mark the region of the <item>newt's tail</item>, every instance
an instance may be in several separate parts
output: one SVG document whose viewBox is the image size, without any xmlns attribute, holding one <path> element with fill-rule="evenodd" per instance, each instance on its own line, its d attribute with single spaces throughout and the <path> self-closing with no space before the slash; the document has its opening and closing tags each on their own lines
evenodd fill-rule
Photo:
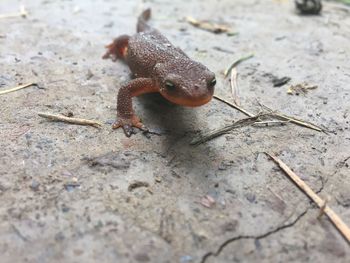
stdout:
<svg viewBox="0 0 350 263">
<path fill-rule="evenodd" d="M 141 32 L 150 30 L 151 27 L 147 24 L 147 21 L 150 19 L 151 15 L 151 9 L 149 8 L 145 10 L 144 10 L 138 18 L 137 27 L 137 32 Z"/>
</svg>

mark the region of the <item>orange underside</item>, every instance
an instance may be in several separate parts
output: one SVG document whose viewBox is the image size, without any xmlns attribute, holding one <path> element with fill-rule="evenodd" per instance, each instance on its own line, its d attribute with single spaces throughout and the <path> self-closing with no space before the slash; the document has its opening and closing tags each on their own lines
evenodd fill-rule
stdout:
<svg viewBox="0 0 350 263">
<path fill-rule="evenodd" d="M 162 94 L 166 99 L 175 104 L 183 106 L 192 107 L 196 107 L 201 106 L 209 102 L 212 98 L 212 96 L 210 95 L 202 99 L 192 99 L 178 98 L 170 97 L 165 94 Z"/>
</svg>

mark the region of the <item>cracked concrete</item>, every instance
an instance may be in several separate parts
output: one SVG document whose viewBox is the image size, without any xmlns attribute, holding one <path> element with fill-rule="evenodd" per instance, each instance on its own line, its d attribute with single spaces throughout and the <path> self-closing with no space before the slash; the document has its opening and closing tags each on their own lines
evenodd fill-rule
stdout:
<svg viewBox="0 0 350 263">
<path fill-rule="evenodd" d="M 325 217 L 317 219 L 318 213 L 304 194 L 299 191 L 262 152 L 273 151 L 314 189 L 322 189 L 321 197 L 331 196 L 330 205 L 350 226 L 349 158 L 350 153 L 349 112 L 350 81 L 349 8 L 326 1 L 322 16 L 299 16 L 294 12 L 292 1 L 223 0 L 219 1 L 67 1 L 36 0 L 24 3 L 30 15 L 25 18 L 0 19 L 0 90 L 20 83 L 37 82 L 42 89 L 34 87 L 0 96 L 0 244 L 1 262 L 237 262 L 350 262 L 349 246 Z M 244 117 L 241 113 L 215 100 L 202 107 L 193 109 L 174 106 L 154 94 L 135 99 L 135 110 L 149 127 L 161 132 L 163 136 L 138 134 L 127 139 L 121 131 L 112 131 L 110 125 L 115 117 L 116 92 L 122 82 L 129 79 L 129 72 L 125 64 L 102 60 L 103 48 L 115 35 L 134 33 L 136 17 L 145 6 L 152 7 L 154 16 L 150 22 L 193 58 L 202 62 L 217 74 L 216 94 L 231 99 L 229 83 L 223 76 L 223 70 L 235 60 L 253 52 L 255 56 L 238 67 L 241 106 L 256 114 L 260 109 L 255 100 L 277 110 L 328 128 L 329 134 L 320 133 L 290 124 L 272 127 L 245 127 L 198 146 L 188 145 L 199 133 L 216 129 Z M 37 112 L 72 113 L 76 116 L 99 120 L 105 124 L 101 129 L 49 122 L 38 117 Z M 224 34 L 215 35 L 190 26 L 183 18 L 188 15 L 200 19 L 208 19 L 229 25 L 238 35 L 230 37 Z M 319 87 L 299 97 L 286 94 L 288 87 L 305 81 Z M 21 2 L 4 0 L 0 4 L 1 14 L 16 11 Z M 271 76 L 292 78 L 289 83 L 281 87 L 273 87 Z M 215 199 L 215 204 L 207 208 L 200 203 L 205 195 Z"/>
<path fill-rule="evenodd" d="M 217 258 L 224 249 L 226 247 L 232 243 L 233 242 L 244 239 L 254 239 L 255 241 L 256 242 L 267 237 L 287 228 L 292 227 L 304 216 L 305 216 L 309 208 L 295 218 L 292 222 L 285 224 L 265 233 L 260 235 L 248 236 L 239 236 L 231 238 L 227 240 L 219 246 L 219 247 L 216 252 L 209 252 L 202 257 L 201 263 L 207 262 L 208 258 L 213 256 Z"/>
<path fill-rule="evenodd" d="M 225 247 L 229 246 L 232 242 L 235 242 L 244 239 L 253 239 L 255 243 L 259 244 L 260 240 L 268 237 L 271 235 L 275 234 L 280 231 L 282 231 L 287 228 L 294 227 L 298 222 L 298 221 L 302 219 L 312 207 L 316 207 L 317 208 L 315 204 L 311 201 L 310 202 L 310 206 L 308 207 L 302 212 L 298 215 L 289 223 L 284 223 L 281 225 L 265 233 L 257 235 L 242 235 L 230 238 L 230 239 L 224 241 L 218 248 L 215 252 L 209 252 L 205 254 L 202 258 L 201 263 L 203 263 L 207 262 L 210 258 L 211 257 L 215 257 L 217 258 L 221 254 Z M 321 177 L 322 186 L 316 191 L 317 195 L 321 193 L 325 186 L 324 182 Z"/>
</svg>

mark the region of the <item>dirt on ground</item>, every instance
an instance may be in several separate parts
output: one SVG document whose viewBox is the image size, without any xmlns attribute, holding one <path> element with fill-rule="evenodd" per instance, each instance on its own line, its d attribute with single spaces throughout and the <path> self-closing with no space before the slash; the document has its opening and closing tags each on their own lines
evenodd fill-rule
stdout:
<svg viewBox="0 0 350 263">
<path fill-rule="evenodd" d="M 329 199 L 328 204 L 350 226 L 350 183 L 349 179 L 350 149 L 349 117 L 350 111 L 350 7 L 333 2 L 324 2 L 322 13 L 317 16 L 301 16 L 296 12 L 292 1 L 223 0 L 219 1 L 62 1 L 15 1 L 3 0 L 0 4 L 1 15 L 16 12 L 22 3 L 28 12 L 26 17 L 0 18 L 0 91 L 22 84 L 33 82 L 38 85 L 0 96 L 0 262 L 301 262 L 350 262 L 349 245 L 325 216 L 318 218 L 319 210 L 263 152 L 273 152 L 299 175 L 321 198 Z M 189 145 L 194 138 L 247 116 L 217 100 L 199 108 L 186 108 L 170 104 L 158 95 L 146 95 L 134 100 L 135 110 L 147 126 L 161 135 L 138 133 L 127 139 L 121 130 L 112 130 L 111 126 L 116 116 L 116 95 L 121 84 L 131 78 L 126 64 L 101 59 L 105 46 L 117 35 L 135 33 L 136 18 L 145 7 L 151 7 L 153 14 L 150 23 L 193 58 L 209 67 L 217 76 L 216 94 L 232 102 L 229 78 L 224 78 L 223 71 L 234 61 L 251 53 L 255 56 L 237 66 L 240 103 L 242 107 L 255 114 L 261 111 L 259 102 L 273 109 L 323 127 L 327 132 L 319 132 L 292 124 L 243 127 L 197 146 Z M 97 120 L 103 123 L 102 129 L 49 121 L 38 116 L 39 111 Z M 237 34 L 215 34 L 192 26 L 186 21 L 185 16 L 227 25 Z M 304 83 L 317 88 L 288 95 L 288 87 Z M 275 88 L 272 81 L 284 77 L 292 78 L 287 84 Z"/>
</svg>

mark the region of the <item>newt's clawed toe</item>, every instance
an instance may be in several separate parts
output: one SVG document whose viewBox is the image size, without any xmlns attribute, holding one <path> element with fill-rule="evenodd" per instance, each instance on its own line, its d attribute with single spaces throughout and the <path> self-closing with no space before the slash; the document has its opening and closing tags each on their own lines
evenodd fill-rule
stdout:
<svg viewBox="0 0 350 263">
<path fill-rule="evenodd" d="M 118 119 L 112 126 L 113 129 L 117 129 L 121 127 L 122 127 L 126 136 L 129 137 L 133 134 L 135 134 L 134 127 L 135 127 L 143 131 L 147 131 L 148 130 L 142 123 L 138 117 L 134 115 L 132 118 L 118 118 Z"/>
<path fill-rule="evenodd" d="M 112 43 L 106 46 L 107 50 L 105 54 L 101 57 L 104 59 L 106 59 L 111 58 L 111 59 L 114 63 L 117 59 L 116 51 L 114 46 L 113 44 L 115 43 Z"/>
</svg>

